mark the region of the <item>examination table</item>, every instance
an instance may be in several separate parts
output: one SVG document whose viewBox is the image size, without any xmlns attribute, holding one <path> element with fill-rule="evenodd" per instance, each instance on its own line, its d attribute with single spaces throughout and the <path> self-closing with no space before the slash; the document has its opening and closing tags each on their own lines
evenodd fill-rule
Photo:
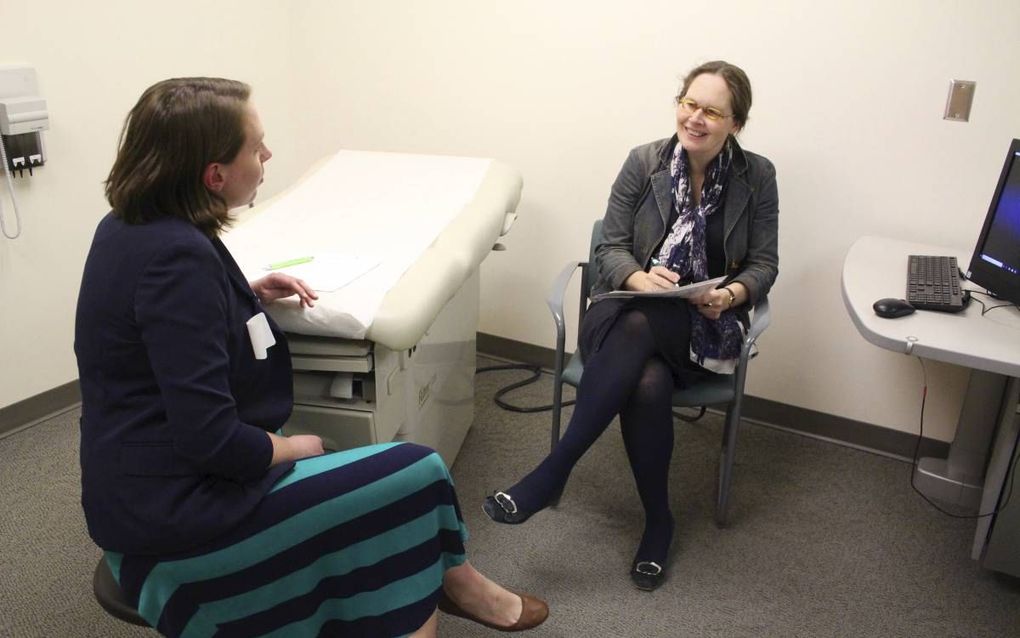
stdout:
<svg viewBox="0 0 1020 638">
<path fill-rule="evenodd" d="M 268 264 L 305 261 L 282 269 L 320 288 L 315 308 L 304 309 L 292 298 L 265 306 L 287 334 L 293 363 L 295 408 L 285 433 L 317 433 L 329 450 L 403 439 L 432 447 L 452 466 L 473 419 L 475 357 L 479 302 L 479 267 L 499 238 L 511 229 L 522 186 L 521 174 L 503 163 L 489 159 L 351 151 L 342 151 L 316 165 L 295 185 L 247 214 L 223 239 L 250 281 L 266 274 Z"/>
</svg>

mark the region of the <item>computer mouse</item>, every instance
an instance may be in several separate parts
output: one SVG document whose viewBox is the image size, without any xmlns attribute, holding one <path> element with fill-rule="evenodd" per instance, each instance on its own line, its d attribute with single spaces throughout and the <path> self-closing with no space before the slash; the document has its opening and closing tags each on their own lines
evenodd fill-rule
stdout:
<svg viewBox="0 0 1020 638">
<path fill-rule="evenodd" d="M 908 315 L 915 312 L 916 308 L 904 299 L 890 298 L 884 298 L 877 301 L 873 304 L 873 309 L 876 315 L 885 318 L 896 318 Z"/>
</svg>

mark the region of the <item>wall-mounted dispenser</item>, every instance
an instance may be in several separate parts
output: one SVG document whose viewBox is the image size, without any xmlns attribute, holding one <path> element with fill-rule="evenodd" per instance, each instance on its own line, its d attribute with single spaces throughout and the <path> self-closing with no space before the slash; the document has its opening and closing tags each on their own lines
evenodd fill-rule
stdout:
<svg viewBox="0 0 1020 638">
<path fill-rule="evenodd" d="M 24 170 L 28 169 L 31 175 L 32 169 L 45 164 L 45 152 L 40 132 L 49 128 L 49 119 L 46 102 L 38 93 L 35 71 L 32 67 L 18 66 L 0 66 L 0 132 L 7 156 L 4 163 L 7 171 L 18 171 L 19 176 L 23 176 Z"/>
<path fill-rule="evenodd" d="M 13 206 L 17 230 L 13 235 L 8 233 L 2 206 L 0 206 L 0 233 L 11 239 L 17 238 L 21 231 L 21 223 L 13 180 L 15 170 L 19 177 L 24 177 L 25 169 L 32 177 L 35 168 L 42 166 L 47 161 L 41 132 L 50 126 L 46 101 L 39 96 L 35 70 L 28 66 L 0 66 L 0 167 L 5 173 L 8 190 Z"/>
</svg>

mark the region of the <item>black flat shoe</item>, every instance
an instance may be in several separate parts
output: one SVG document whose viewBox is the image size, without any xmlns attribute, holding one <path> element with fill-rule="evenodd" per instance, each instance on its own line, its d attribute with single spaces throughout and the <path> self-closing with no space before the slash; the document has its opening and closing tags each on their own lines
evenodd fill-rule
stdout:
<svg viewBox="0 0 1020 638">
<path fill-rule="evenodd" d="M 561 497 L 563 490 L 562 486 L 550 495 L 547 505 L 535 511 L 527 512 L 518 507 L 511 496 L 505 492 L 497 491 L 491 496 L 486 497 L 483 503 L 483 511 L 495 522 L 507 524 L 519 524 L 524 522 L 537 512 L 546 507 L 557 505 Z"/>
<path fill-rule="evenodd" d="M 631 580 L 637 588 L 646 591 L 652 591 L 658 588 L 665 580 L 665 568 L 653 561 L 635 561 L 632 566 L 630 573 Z"/>
<path fill-rule="evenodd" d="M 483 511 L 494 521 L 498 523 L 509 524 L 519 524 L 525 522 L 534 512 L 525 512 L 519 509 L 511 496 L 505 492 L 497 491 L 491 496 L 486 497 L 483 503 Z"/>
</svg>

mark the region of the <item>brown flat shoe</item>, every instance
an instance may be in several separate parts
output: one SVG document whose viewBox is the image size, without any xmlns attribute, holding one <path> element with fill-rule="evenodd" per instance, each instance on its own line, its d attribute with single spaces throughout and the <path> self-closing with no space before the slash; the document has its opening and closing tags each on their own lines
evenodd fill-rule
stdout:
<svg viewBox="0 0 1020 638">
<path fill-rule="evenodd" d="M 541 624 L 547 619 L 549 611 L 548 606 L 545 602 L 528 594 L 517 594 L 522 600 L 522 609 L 520 617 L 513 625 L 507 626 L 496 625 L 470 614 L 461 608 L 442 590 L 438 603 L 438 608 L 445 613 L 467 619 L 492 629 L 504 632 L 515 632 L 529 630 Z"/>
</svg>

